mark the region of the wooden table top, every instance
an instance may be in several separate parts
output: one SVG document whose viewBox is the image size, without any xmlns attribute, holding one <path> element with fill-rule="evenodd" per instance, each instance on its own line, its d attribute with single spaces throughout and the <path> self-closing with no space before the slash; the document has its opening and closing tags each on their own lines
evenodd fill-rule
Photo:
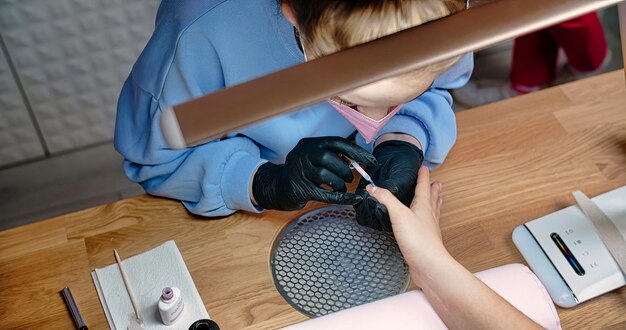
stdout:
<svg viewBox="0 0 626 330">
<path fill-rule="evenodd" d="M 114 263 L 112 249 L 117 249 L 124 258 L 141 253 L 172 239 L 176 241 L 209 313 L 225 329 L 270 329 L 305 320 L 304 316 L 289 306 L 274 287 L 269 270 L 269 252 L 275 236 L 289 221 L 321 204 L 311 204 L 299 212 L 268 211 L 262 214 L 237 213 L 226 218 L 210 220 L 190 215 L 179 202 L 144 195 L 66 215 L 41 222 L 0 232 L 0 329 L 31 328 L 68 329 L 74 326 L 59 292 L 64 286 L 69 286 L 88 325 L 93 329 L 107 329 L 107 323 L 90 276 L 91 270 Z M 511 263 L 525 263 L 511 240 L 512 230 L 520 224 L 573 204 L 572 190 L 581 190 L 591 197 L 626 184 L 626 88 L 623 70 L 458 113 L 459 134 L 457 143 L 443 166 L 433 172 L 433 177 L 445 183 L 441 225 L 445 242 L 452 255 L 473 272 Z M 558 309 L 564 328 L 626 328 L 626 289 L 622 288 L 573 309 Z"/>
</svg>

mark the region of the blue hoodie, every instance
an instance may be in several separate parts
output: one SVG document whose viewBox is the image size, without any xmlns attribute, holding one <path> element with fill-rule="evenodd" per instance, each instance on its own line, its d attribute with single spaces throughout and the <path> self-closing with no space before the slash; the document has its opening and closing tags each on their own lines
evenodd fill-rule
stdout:
<svg viewBox="0 0 626 330">
<path fill-rule="evenodd" d="M 163 0 L 157 14 L 155 30 L 147 45 L 139 57 L 123 87 L 118 103 L 114 146 L 124 157 L 124 171 L 131 181 L 140 183 L 148 193 L 181 200 L 190 212 L 206 216 L 226 216 L 238 210 L 257 212 L 263 211 L 252 204 L 249 190 L 256 168 L 264 162 L 283 163 L 287 154 L 302 138 L 324 136 L 349 137 L 356 129 L 326 102 L 273 118 L 229 135 L 224 138 L 183 150 L 171 150 L 165 144 L 159 124 L 160 111 L 173 105 L 301 63 L 305 60 L 294 38 L 293 26 L 284 18 L 276 0 Z M 395 115 L 378 135 L 391 132 L 406 133 L 416 138 L 423 146 L 426 164 L 432 167 L 442 163 L 456 139 L 456 121 L 451 107 L 452 99 L 447 90 L 460 87 L 468 81 L 473 67 L 472 55 L 468 54 L 435 81 L 431 89 L 418 98 L 408 103 Z M 356 142 L 370 152 L 372 147 L 357 133 Z M 221 111 L 209 108 L 205 111 Z"/>
</svg>

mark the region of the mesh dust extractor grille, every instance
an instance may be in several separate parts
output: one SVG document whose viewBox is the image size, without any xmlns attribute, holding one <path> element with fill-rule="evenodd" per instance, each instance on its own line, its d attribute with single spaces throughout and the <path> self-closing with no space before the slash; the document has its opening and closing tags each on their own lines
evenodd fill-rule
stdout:
<svg viewBox="0 0 626 330">
<path fill-rule="evenodd" d="M 313 317 L 324 315 L 401 293 L 407 289 L 410 277 L 408 269 L 392 234 L 371 229 L 360 225 L 356 222 L 354 210 L 349 207 L 332 206 L 315 210 L 302 216 L 291 223 L 278 235 L 271 252 L 270 265 L 274 282 L 279 292 L 294 308 L 308 316 Z"/>
</svg>

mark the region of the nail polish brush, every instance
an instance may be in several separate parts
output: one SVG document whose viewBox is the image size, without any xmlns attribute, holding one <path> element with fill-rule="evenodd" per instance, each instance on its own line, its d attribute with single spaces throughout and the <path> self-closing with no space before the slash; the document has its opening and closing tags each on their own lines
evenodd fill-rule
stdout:
<svg viewBox="0 0 626 330">
<path fill-rule="evenodd" d="M 367 181 L 375 187 L 376 187 L 375 183 L 373 181 L 370 176 L 356 161 L 352 160 L 350 160 L 350 168 L 356 169 L 357 172 Z"/>
</svg>

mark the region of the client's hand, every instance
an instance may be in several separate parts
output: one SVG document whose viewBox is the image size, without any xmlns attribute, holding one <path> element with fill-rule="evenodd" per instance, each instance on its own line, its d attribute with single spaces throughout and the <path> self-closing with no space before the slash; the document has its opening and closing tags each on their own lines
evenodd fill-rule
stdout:
<svg viewBox="0 0 626 330">
<path fill-rule="evenodd" d="M 390 191 L 398 200 L 408 206 L 413 199 L 418 171 L 424 159 L 422 150 L 414 144 L 403 140 L 387 140 L 374 148 L 373 155 L 379 163 L 375 165 L 367 165 L 366 170 L 371 176 L 375 184 Z M 388 212 L 377 200 L 364 190 L 369 181 L 362 178 L 355 193 L 362 197 L 363 201 L 354 205 L 357 222 L 362 225 L 370 227 L 374 229 L 388 231 L 392 230 Z"/>
<path fill-rule="evenodd" d="M 392 194 L 383 188 L 375 188 L 370 185 L 365 189 L 387 208 L 393 231 L 399 246 L 411 271 L 411 275 L 415 283 L 421 287 L 426 297 L 448 328 L 455 329 L 496 329 L 504 327 L 519 329 L 540 329 L 540 327 L 492 290 L 451 257 L 443 245 L 439 224 L 439 217 L 442 200 L 439 195 L 443 186 L 439 182 L 430 183 L 429 172 L 426 167 L 420 167 L 414 197 L 409 209 Z"/>
<path fill-rule="evenodd" d="M 387 190 L 368 185 L 366 190 L 387 208 L 395 237 L 407 263 L 414 273 L 419 273 L 422 267 L 428 267 L 428 263 L 449 255 L 443 244 L 439 224 L 439 218 L 442 201 L 440 194 L 443 185 L 438 182 L 430 183 L 429 171 L 427 167 L 423 166 L 419 169 L 415 194 L 409 209 Z"/>
</svg>

